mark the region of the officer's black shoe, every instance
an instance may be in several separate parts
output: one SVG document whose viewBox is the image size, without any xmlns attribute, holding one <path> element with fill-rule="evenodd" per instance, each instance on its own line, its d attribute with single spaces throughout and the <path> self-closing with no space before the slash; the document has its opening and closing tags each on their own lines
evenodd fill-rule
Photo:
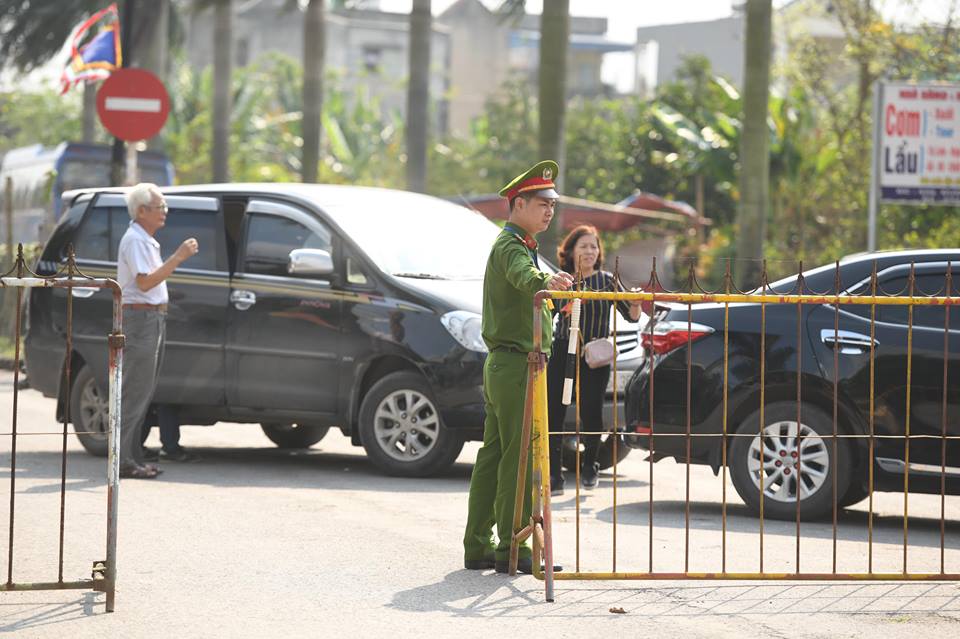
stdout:
<svg viewBox="0 0 960 639">
<path fill-rule="evenodd" d="M 550 482 L 551 496 L 562 496 L 564 493 L 564 478 L 561 476 L 557 477 L 551 477 Z"/>
<path fill-rule="evenodd" d="M 595 462 L 596 463 L 585 465 L 581 473 L 581 484 L 583 488 L 588 489 L 595 488 L 598 484 L 599 464 Z"/>
<path fill-rule="evenodd" d="M 487 570 L 495 567 L 495 560 L 492 556 L 480 559 L 464 559 L 464 568 L 468 570 Z"/>
<path fill-rule="evenodd" d="M 532 563 L 531 558 L 519 558 L 517 566 L 517 573 L 522 574 L 533 574 Z M 495 569 L 497 573 L 505 574 L 509 572 L 509 560 L 497 560 L 495 563 Z M 556 572 L 561 572 L 564 568 L 559 565 L 554 565 L 553 570 Z M 541 565 L 541 571 L 545 567 Z"/>
</svg>

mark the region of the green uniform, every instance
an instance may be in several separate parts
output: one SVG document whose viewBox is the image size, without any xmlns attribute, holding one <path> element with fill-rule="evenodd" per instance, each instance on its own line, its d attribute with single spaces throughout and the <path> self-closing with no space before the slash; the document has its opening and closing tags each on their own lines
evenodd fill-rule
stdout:
<svg viewBox="0 0 960 639">
<path fill-rule="evenodd" d="M 533 296 L 546 288 L 551 275 L 538 269 L 535 249 L 527 247 L 522 230 L 508 225 L 495 241 L 488 259 L 483 286 L 482 336 L 490 351 L 484 366 L 484 397 L 486 414 L 482 449 L 478 452 L 471 479 L 468 518 L 464 539 L 465 560 L 481 560 L 494 555 L 497 560 L 509 560 L 527 378 L 527 354 L 533 350 Z M 552 342 L 551 315 L 545 304 L 542 313 L 542 350 L 548 353 Z M 532 469 L 528 466 L 525 504 L 520 525 L 527 525 L 531 514 Z M 529 545 L 522 545 L 519 557 L 531 557 Z M 494 544 L 492 530 L 495 523 L 500 543 Z M 530 455 L 525 463 L 532 463 Z"/>
</svg>

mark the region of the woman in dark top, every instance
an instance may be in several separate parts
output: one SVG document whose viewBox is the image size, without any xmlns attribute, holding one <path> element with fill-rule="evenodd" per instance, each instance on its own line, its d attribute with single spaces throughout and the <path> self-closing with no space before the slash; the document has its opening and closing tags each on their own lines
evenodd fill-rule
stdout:
<svg viewBox="0 0 960 639">
<path fill-rule="evenodd" d="M 597 452 L 600 444 L 600 433 L 604 432 L 603 421 L 603 409 L 604 397 L 610 374 L 610 365 L 590 369 L 583 357 L 583 345 L 595 339 L 608 337 L 610 333 L 610 315 L 614 302 L 603 300 L 581 301 L 580 328 L 582 343 L 580 350 L 580 397 L 581 433 L 590 433 L 581 439 L 585 447 L 581 459 L 581 483 L 584 488 L 594 488 L 598 482 Z M 582 224 L 571 231 L 558 249 L 558 261 L 562 270 L 572 274 L 579 272 L 583 280 L 583 291 L 614 291 L 623 290 L 616 283 L 612 274 L 602 270 L 603 258 L 602 246 L 596 227 Z M 567 407 L 561 403 L 570 330 L 572 300 L 561 300 L 556 302 L 559 318 L 554 334 L 554 339 L 547 372 L 548 390 L 549 429 L 553 433 L 563 432 Z M 563 434 L 550 435 L 551 494 L 563 495 L 562 450 Z M 640 314 L 639 302 L 634 303 L 622 301 L 615 304 L 622 316 L 636 322 Z"/>
</svg>

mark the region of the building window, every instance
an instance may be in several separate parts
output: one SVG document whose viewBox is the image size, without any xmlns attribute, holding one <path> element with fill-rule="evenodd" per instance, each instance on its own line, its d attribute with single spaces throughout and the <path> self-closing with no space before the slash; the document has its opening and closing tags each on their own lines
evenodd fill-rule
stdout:
<svg viewBox="0 0 960 639">
<path fill-rule="evenodd" d="M 366 71 L 373 74 L 379 74 L 381 71 L 382 58 L 383 52 L 380 47 L 366 46 L 363 49 L 363 66 Z"/>
</svg>

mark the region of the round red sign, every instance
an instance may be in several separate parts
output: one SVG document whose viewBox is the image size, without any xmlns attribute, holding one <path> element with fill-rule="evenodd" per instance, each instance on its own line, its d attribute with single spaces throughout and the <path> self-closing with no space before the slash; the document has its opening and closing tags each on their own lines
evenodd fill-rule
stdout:
<svg viewBox="0 0 960 639">
<path fill-rule="evenodd" d="M 158 133 L 164 125 L 169 112 L 169 98 L 163 83 L 152 73 L 146 70 L 134 68 L 125 68 L 114 71 L 97 92 L 97 110 L 100 120 L 106 129 L 116 137 L 126 141 L 137 141 L 149 139 Z"/>
</svg>

